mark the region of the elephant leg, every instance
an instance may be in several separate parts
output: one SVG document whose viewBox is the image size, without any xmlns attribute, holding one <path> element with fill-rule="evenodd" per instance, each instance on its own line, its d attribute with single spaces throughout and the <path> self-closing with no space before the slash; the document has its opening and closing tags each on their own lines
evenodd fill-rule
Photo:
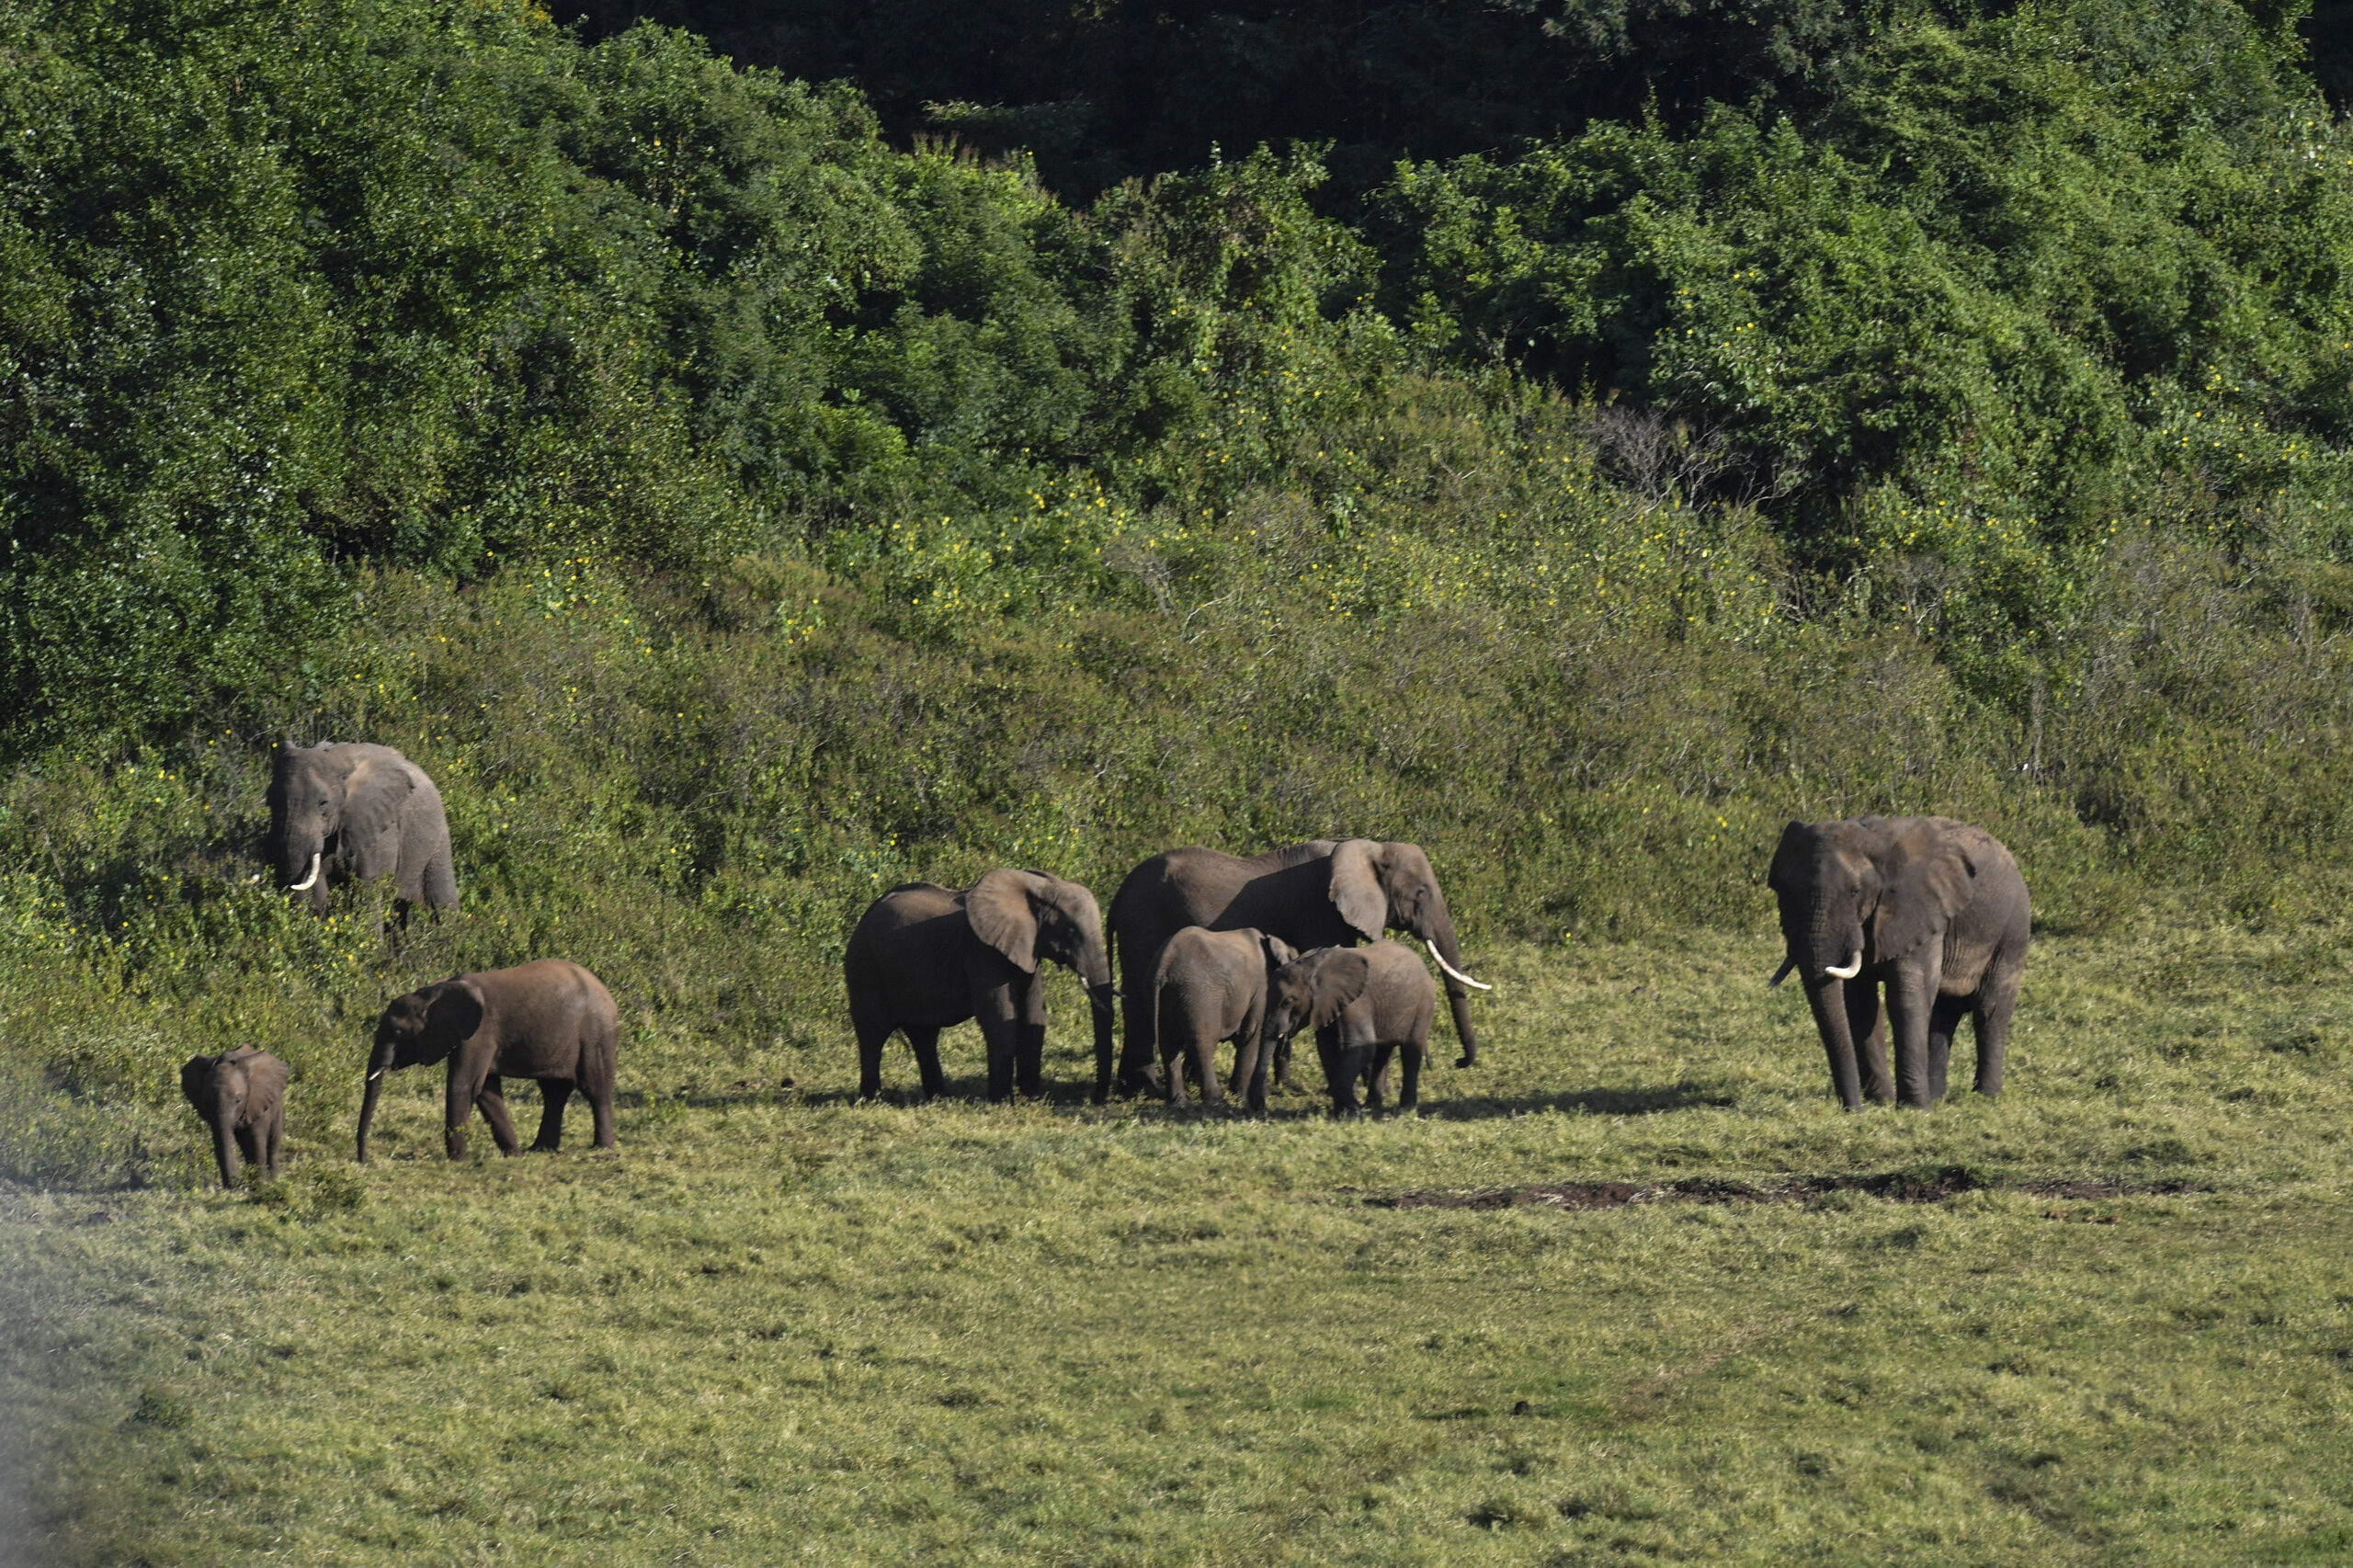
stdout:
<svg viewBox="0 0 2353 1568">
<path fill-rule="evenodd" d="M 1151 968 L 1139 971 L 1131 966 L 1128 953 L 1121 953 L 1123 973 L 1122 1000 L 1125 1031 L 1116 1087 L 1123 1096 L 1159 1088 L 1158 1050 L 1154 1026 L 1154 988 Z M 1149 956 L 1154 965 L 1158 960 L 1156 952 Z"/>
<path fill-rule="evenodd" d="M 544 1079 L 539 1081 L 542 1108 L 541 1123 L 532 1147 L 535 1152 L 555 1152 L 560 1148 L 563 1116 L 574 1085 L 570 1080 Z"/>
<path fill-rule="evenodd" d="M 1019 1093 L 1032 1098 L 1043 1098 L 1042 1057 L 1047 1024 L 1043 967 L 1034 974 L 1021 1001 L 1017 1028 L 1016 1074 Z"/>
<path fill-rule="evenodd" d="M 938 1027 L 906 1026 L 904 1030 L 912 1052 L 916 1060 L 922 1094 L 927 1099 L 938 1097 L 947 1092 L 947 1085 L 939 1057 L 938 1040 L 941 1030 Z"/>
<path fill-rule="evenodd" d="M 1927 1072 L 1929 1098 L 1933 1103 L 1946 1097 L 1951 1042 L 1961 1019 L 1969 1012 L 1969 998 L 1939 994 L 1931 1006 L 1927 1044 Z"/>
<path fill-rule="evenodd" d="M 1885 1018 L 1882 1012 L 1879 983 L 1870 976 L 1859 976 L 1843 986 L 1850 1035 L 1855 1043 L 1862 1097 L 1883 1104 L 1895 1096 L 1895 1085 L 1888 1067 Z"/>
<path fill-rule="evenodd" d="M 273 1181 L 277 1178 L 281 1159 L 283 1133 L 283 1108 L 282 1102 L 271 1111 L 265 1143 L 267 1175 Z"/>
<path fill-rule="evenodd" d="M 450 1059 L 445 1091 L 445 1148 L 448 1157 L 454 1161 L 466 1159 L 468 1153 L 468 1125 L 473 1113 L 477 1095 L 483 1082 L 479 1074 L 468 1072 L 454 1053 Z"/>
<path fill-rule="evenodd" d="M 496 1073 L 485 1075 L 476 1097 L 476 1103 L 492 1129 L 495 1143 L 503 1155 L 511 1157 L 520 1153 L 519 1142 L 514 1131 L 512 1120 L 503 1097 L 501 1078 Z"/>
<path fill-rule="evenodd" d="M 1888 982 L 1887 1011 L 1893 1041 L 1894 1074 L 1897 1102 L 1917 1109 L 1931 1106 L 1928 1039 L 1936 998 L 1934 975 L 1899 968 Z"/>
<path fill-rule="evenodd" d="M 1216 1049 L 1220 1042 L 1210 1028 L 1197 1029 L 1192 1056 L 1199 1076 L 1202 1099 L 1206 1105 L 1221 1106 L 1225 1103 L 1224 1086 L 1216 1068 Z"/>
<path fill-rule="evenodd" d="M 1274 1074 L 1276 1083 L 1287 1091 L 1294 1088 L 1291 1067 L 1292 1060 L 1292 1040 L 1287 1038 L 1279 1042 L 1274 1054 Z"/>
<path fill-rule="evenodd" d="M 1385 1108 L 1389 1094 L 1389 1073 L 1395 1048 L 1392 1042 L 1381 1042 L 1372 1047 L 1366 1064 L 1366 1102 L 1369 1108 L 1378 1111 Z"/>
<path fill-rule="evenodd" d="M 582 1071 L 574 1086 L 588 1101 L 591 1108 L 595 1147 L 603 1151 L 614 1148 L 613 1098 L 617 1071 L 617 1046 L 608 1048 L 600 1043 L 585 1053 Z"/>
<path fill-rule="evenodd" d="M 1172 1107 L 1185 1105 L 1187 1101 L 1185 1076 L 1178 1055 L 1183 1048 L 1170 1043 L 1176 1037 L 1173 1031 L 1163 1030 L 1157 1037 L 1155 1048 L 1160 1053 L 1159 1069 L 1162 1079 L 1163 1098 Z"/>
<path fill-rule="evenodd" d="M 1427 1054 L 1426 1043 L 1408 1041 L 1402 1051 L 1402 1089 L 1397 1102 L 1401 1111 L 1416 1108 L 1418 1101 L 1418 1082 Z"/>
<path fill-rule="evenodd" d="M 1018 1028 L 1023 1002 L 1009 984 L 991 984 L 979 987 L 974 999 L 974 1014 L 986 1045 L 988 1100 L 1000 1103 L 1013 1097 L 1016 1062 L 1019 1041 Z"/>
<path fill-rule="evenodd" d="M 860 1085 L 858 1096 L 863 1099 L 873 1099 L 881 1093 L 881 1066 L 885 1047 L 895 1026 L 891 1021 L 862 1011 L 854 1011 L 853 1021 L 859 1054 Z"/>
<path fill-rule="evenodd" d="M 1976 1044 L 1975 1093 L 1991 1097 L 1999 1095 L 2004 1082 L 2006 1041 L 2023 971 L 2023 963 L 2004 966 L 1998 959 L 1983 981 L 1972 1007 L 1972 1025 Z"/>
<path fill-rule="evenodd" d="M 260 1169 L 266 1176 L 273 1175 L 264 1144 L 264 1130 L 257 1124 L 247 1123 L 235 1128 L 235 1138 L 244 1163 Z"/>
<path fill-rule="evenodd" d="M 1248 1007 L 1240 1028 L 1231 1038 L 1235 1049 L 1233 1074 L 1228 1086 L 1228 1096 L 1241 1098 L 1248 1110 L 1262 1111 L 1265 1108 L 1265 1051 L 1263 1042 L 1264 1008 L 1262 1001 Z"/>
<path fill-rule="evenodd" d="M 613 1096 L 615 1087 L 612 1075 L 607 1073 L 588 1090 L 594 1131 L 594 1146 L 600 1150 L 610 1150 L 616 1146 Z"/>
<path fill-rule="evenodd" d="M 1363 1046 L 1350 1043 L 1343 1037 L 1336 1024 L 1317 1030 L 1317 1044 L 1324 1064 L 1336 1114 L 1354 1113 L 1361 1108 L 1358 1091 L 1368 1053 Z"/>
</svg>

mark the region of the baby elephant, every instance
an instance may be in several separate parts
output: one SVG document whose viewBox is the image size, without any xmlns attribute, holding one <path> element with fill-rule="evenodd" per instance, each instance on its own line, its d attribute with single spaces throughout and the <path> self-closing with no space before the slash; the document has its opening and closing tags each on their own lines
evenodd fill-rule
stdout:
<svg viewBox="0 0 2353 1568">
<path fill-rule="evenodd" d="M 216 1161 L 223 1187 L 233 1188 L 237 1184 L 240 1153 L 274 1181 L 278 1174 L 282 1140 L 285 1090 L 290 1077 L 287 1064 L 274 1055 L 247 1046 L 225 1052 L 194 1057 L 182 1067 L 181 1083 L 186 1098 L 212 1130 Z"/>
<path fill-rule="evenodd" d="M 1215 1068 L 1215 1048 L 1220 1041 L 1233 1040 L 1236 1048 L 1233 1090 L 1246 1093 L 1248 1109 L 1265 1109 L 1267 1065 L 1260 1043 L 1271 974 L 1299 956 L 1285 941 L 1251 927 L 1222 932 L 1191 926 L 1177 932 L 1164 947 L 1153 981 L 1154 1038 L 1158 1041 L 1169 1104 L 1185 1104 L 1183 1054 L 1192 1051 L 1206 1103 L 1222 1104 L 1224 1097 Z"/>
<path fill-rule="evenodd" d="M 368 1136 L 387 1070 L 446 1061 L 445 1139 L 449 1159 L 467 1157 L 466 1126 L 477 1107 L 488 1121 L 502 1154 L 518 1153 L 519 1145 L 501 1091 L 502 1074 L 536 1079 L 542 1094 L 542 1119 L 533 1149 L 550 1152 L 559 1149 L 564 1107 L 575 1087 L 588 1098 L 594 1114 L 596 1148 L 614 1148 L 613 1098 L 618 1054 L 618 1012 L 608 991 L 590 971 L 574 963 L 551 958 L 499 971 L 459 975 L 397 998 L 386 1007 L 377 1026 L 358 1129 L 357 1159 L 366 1161 Z"/>
<path fill-rule="evenodd" d="M 1404 1072 L 1399 1108 L 1414 1108 L 1435 1007 L 1436 985 L 1419 957 L 1403 945 L 1383 939 L 1359 949 L 1325 948 L 1311 950 L 1276 971 L 1270 980 L 1264 1031 L 1267 1047 L 1304 1028 L 1313 1028 L 1336 1112 L 1358 1109 L 1357 1086 L 1370 1066 L 1373 1081 L 1371 1104 L 1380 1108 L 1390 1058 L 1402 1048 Z"/>
</svg>

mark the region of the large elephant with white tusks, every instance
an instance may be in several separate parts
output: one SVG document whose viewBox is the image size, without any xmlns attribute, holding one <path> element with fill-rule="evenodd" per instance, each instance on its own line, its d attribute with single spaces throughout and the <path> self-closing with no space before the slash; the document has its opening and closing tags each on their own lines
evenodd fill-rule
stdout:
<svg viewBox="0 0 2353 1568">
<path fill-rule="evenodd" d="M 458 902 L 450 838 L 440 797 L 430 777 L 395 749 L 372 744 L 326 742 L 313 747 L 299 746 L 289 737 L 277 750 L 267 798 L 271 818 L 267 849 L 282 887 L 303 897 L 315 913 L 325 913 L 332 886 L 392 877 L 400 901 L 438 909 L 454 908 Z"/>
<path fill-rule="evenodd" d="M 1403 929 L 1422 939 L 1444 973 L 1453 1025 L 1462 1048 L 1458 1068 L 1476 1062 L 1477 1043 L 1468 1003 L 1471 989 L 1492 989 L 1463 971 L 1463 957 L 1446 901 L 1427 857 L 1418 844 L 1359 839 L 1318 840 L 1245 858 L 1201 846 L 1172 850 L 1143 862 L 1125 878 L 1111 904 L 1108 922 L 1121 973 L 1126 1028 L 1119 1085 L 1129 1093 L 1157 1083 L 1152 982 L 1165 944 L 1188 926 L 1224 931 L 1254 926 L 1302 950 L 1328 946 L 1348 947 L 1380 938 L 1388 928 Z M 1109 1089 L 1108 1080 L 1098 1082 L 1098 1096 Z"/>
<path fill-rule="evenodd" d="M 1777 897 L 1787 955 L 1771 984 L 1799 971 L 1828 1059 L 1835 1089 L 1848 1110 L 1859 1109 L 1865 1098 L 1926 1108 L 1945 1095 L 1951 1040 L 1964 1014 L 1972 1019 L 1977 1054 L 1974 1089 L 1990 1097 L 2002 1088 L 2006 1039 L 2030 938 L 2030 905 L 2022 874 L 2007 849 L 1984 830 L 1947 818 L 1867 816 L 1847 821 L 1787 824 L 1767 880 Z M 1892 1082 L 1881 1028 L 1880 991 L 1883 984 L 1896 1047 Z"/>
</svg>

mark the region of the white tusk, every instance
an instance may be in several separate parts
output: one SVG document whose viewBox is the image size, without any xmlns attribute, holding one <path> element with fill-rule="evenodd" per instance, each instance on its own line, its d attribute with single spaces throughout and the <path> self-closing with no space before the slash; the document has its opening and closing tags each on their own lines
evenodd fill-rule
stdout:
<svg viewBox="0 0 2353 1568">
<path fill-rule="evenodd" d="M 1451 965 L 1436 947 L 1425 937 L 1425 941 L 1437 963 L 1449 976 L 1468 985 L 1483 991 L 1492 991 L 1494 986 L 1477 981 Z"/>
<path fill-rule="evenodd" d="M 246 885 L 256 885 L 262 881 L 262 873 L 256 872 L 245 879 Z"/>
<path fill-rule="evenodd" d="M 1824 973 L 1829 976 L 1842 980 L 1852 979 L 1859 973 L 1862 961 L 1862 950 L 1858 949 L 1847 968 L 1842 969 L 1832 967 L 1825 967 Z"/>
<path fill-rule="evenodd" d="M 290 891 L 307 891 L 314 886 L 318 879 L 321 862 L 321 853 L 314 852 L 308 875 L 305 880 L 292 886 Z"/>
<path fill-rule="evenodd" d="M 374 1082 L 382 1075 L 386 1069 L 380 1068 L 368 1075 L 367 1082 Z"/>
</svg>

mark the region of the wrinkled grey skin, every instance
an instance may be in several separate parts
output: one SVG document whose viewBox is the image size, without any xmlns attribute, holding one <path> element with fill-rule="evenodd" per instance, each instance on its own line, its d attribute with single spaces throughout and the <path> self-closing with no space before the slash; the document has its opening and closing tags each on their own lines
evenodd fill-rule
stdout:
<svg viewBox="0 0 2353 1568">
<path fill-rule="evenodd" d="M 515 1155 L 520 1147 L 501 1092 L 503 1076 L 533 1078 L 540 1084 L 543 1116 L 533 1151 L 551 1153 L 560 1147 L 563 1109 L 575 1088 L 591 1102 L 597 1149 L 614 1148 L 613 1098 L 618 1056 L 618 1015 L 611 995 L 595 975 L 577 964 L 551 958 L 498 971 L 461 974 L 396 998 L 383 1010 L 375 1032 L 358 1129 L 357 1159 L 366 1162 L 369 1136 L 386 1072 L 446 1061 L 445 1144 L 450 1160 L 467 1157 L 466 1124 L 478 1108 L 489 1124 L 501 1154 Z"/>
<path fill-rule="evenodd" d="M 883 1047 L 893 1030 L 904 1030 L 916 1058 L 926 1097 L 946 1092 L 937 1045 L 941 1028 L 976 1018 L 987 1045 L 989 1099 L 1007 1100 L 1017 1087 L 1032 1097 L 1042 1094 L 1041 1062 L 1046 1022 L 1041 960 L 1051 960 L 1074 971 L 1087 989 L 1094 1012 L 1098 1077 L 1108 1074 L 1112 1045 L 1113 987 L 1099 912 L 1092 892 L 1078 883 L 1031 869 L 998 869 L 961 892 L 922 881 L 903 885 L 880 897 L 862 915 L 845 954 L 844 973 L 860 1057 L 860 1096 L 879 1096 Z"/>
<path fill-rule="evenodd" d="M 1336 1114 L 1358 1110 L 1358 1082 L 1370 1074 L 1371 1108 L 1381 1108 L 1391 1058 L 1402 1053 L 1404 1076 L 1399 1108 L 1415 1108 L 1438 990 L 1420 955 L 1400 944 L 1383 939 L 1361 949 L 1324 948 L 1303 953 L 1271 974 L 1264 1029 L 1268 1048 L 1303 1028 L 1313 1028 Z"/>
<path fill-rule="evenodd" d="M 423 771 L 392 748 L 363 743 L 326 743 L 305 749 L 289 740 L 276 753 L 267 798 L 271 818 L 266 847 L 280 887 L 295 892 L 316 913 L 325 913 L 332 886 L 392 877 L 399 900 L 437 909 L 454 908 L 458 903 L 449 835 L 438 790 Z"/>
<path fill-rule="evenodd" d="M 1215 1069 L 1215 1047 L 1229 1040 L 1236 1045 L 1233 1092 L 1245 1093 L 1248 1109 L 1265 1109 L 1267 1063 L 1262 1052 L 1262 1025 L 1270 978 L 1276 969 L 1298 957 L 1289 944 L 1252 928 L 1217 933 L 1195 926 L 1180 931 L 1165 946 L 1152 983 L 1154 1027 L 1170 1105 L 1186 1104 L 1184 1055 L 1191 1053 L 1206 1103 L 1222 1105 L 1225 1096 Z"/>
<path fill-rule="evenodd" d="M 185 1064 L 180 1076 L 184 1096 L 211 1130 L 217 1166 L 224 1189 L 237 1186 L 240 1151 L 246 1162 L 260 1167 L 270 1180 L 278 1176 L 282 1142 L 285 1092 L 289 1079 L 288 1064 L 272 1054 L 245 1046 L 228 1052 L 195 1056 Z"/>
<path fill-rule="evenodd" d="M 1129 873 L 1112 902 L 1109 918 L 1124 990 L 1127 1034 L 1120 1062 L 1120 1085 L 1126 1093 L 1157 1083 L 1149 982 L 1166 941 L 1188 925 L 1220 931 L 1255 927 L 1302 949 L 1375 940 L 1392 927 L 1419 936 L 1459 971 L 1463 959 L 1443 893 L 1424 850 L 1412 843 L 1323 839 L 1245 858 L 1196 846 L 1155 855 Z M 1450 977 L 1446 981 L 1453 1023 L 1462 1048 L 1458 1067 L 1473 1064 L 1478 1048 L 1468 1007 L 1469 986 Z M 1098 1084 L 1098 1098 L 1110 1085 Z"/>
<path fill-rule="evenodd" d="M 1982 829 L 1943 817 L 1864 817 L 1848 821 L 1787 824 L 1767 878 L 1777 897 L 1788 956 L 1774 983 L 1793 970 L 1800 973 L 1829 1062 L 1835 1090 L 1850 1111 L 1868 1099 L 1926 1108 L 1945 1095 L 1951 1041 L 1962 1015 L 1972 1017 L 1977 1051 L 1974 1089 L 1990 1097 L 2002 1088 L 2006 1040 L 2030 938 L 2030 909 L 2027 887 L 2010 852 Z M 1880 991 L 1883 985 L 1896 1040 L 1892 1083 L 1881 1032 Z M 1829 972 L 1859 965 L 1850 978 Z"/>
</svg>

